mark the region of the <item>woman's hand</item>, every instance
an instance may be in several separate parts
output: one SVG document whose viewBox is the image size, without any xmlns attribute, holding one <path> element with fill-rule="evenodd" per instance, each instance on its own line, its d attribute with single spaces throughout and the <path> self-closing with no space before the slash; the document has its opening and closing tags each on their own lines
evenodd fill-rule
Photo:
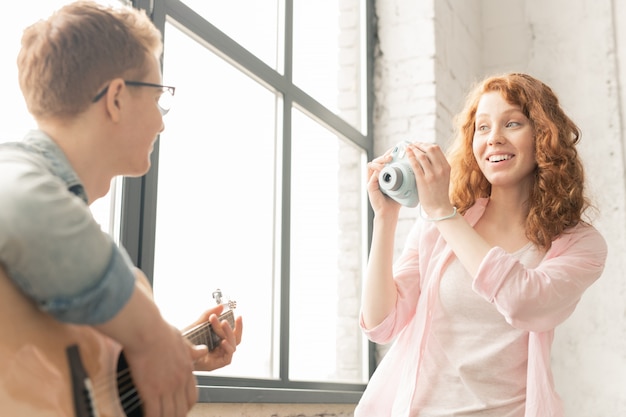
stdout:
<svg viewBox="0 0 626 417">
<path fill-rule="evenodd" d="M 415 142 L 411 144 L 407 147 L 407 155 L 412 168 L 415 174 L 416 181 L 420 203 L 425 216 L 432 218 L 442 217 L 448 215 L 453 212 L 453 207 L 450 201 L 449 195 L 450 179 L 450 172 L 451 168 L 441 148 L 436 144 Z"/>
<path fill-rule="evenodd" d="M 367 164 L 368 170 L 368 177 L 367 188 L 369 200 L 376 216 L 381 216 L 387 213 L 398 215 L 401 205 L 391 198 L 382 193 L 379 184 L 379 175 L 381 171 L 387 163 L 391 162 L 392 158 L 391 153 L 393 148 L 387 151 L 381 156 L 376 158 Z"/>
</svg>

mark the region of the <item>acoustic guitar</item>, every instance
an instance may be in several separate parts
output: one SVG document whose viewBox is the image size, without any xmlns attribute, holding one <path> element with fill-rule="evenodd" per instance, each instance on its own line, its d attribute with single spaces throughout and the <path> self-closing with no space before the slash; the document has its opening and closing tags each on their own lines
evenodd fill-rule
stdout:
<svg viewBox="0 0 626 417">
<path fill-rule="evenodd" d="M 121 348 L 116 342 L 87 326 L 61 323 L 36 307 L 34 303 L 23 296 L 0 265 L 0 417 L 143 417 L 142 402 L 133 383 L 131 374 Z M 183 335 L 194 344 L 206 344 L 212 351 L 221 340 L 213 331 L 211 325 L 207 322 L 186 331 Z M 234 302 L 227 302 L 225 311 L 219 318 L 227 321 L 234 328 Z M 221 304 L 221 293 L 218 289 L 213 295 Z"/>
</svg>

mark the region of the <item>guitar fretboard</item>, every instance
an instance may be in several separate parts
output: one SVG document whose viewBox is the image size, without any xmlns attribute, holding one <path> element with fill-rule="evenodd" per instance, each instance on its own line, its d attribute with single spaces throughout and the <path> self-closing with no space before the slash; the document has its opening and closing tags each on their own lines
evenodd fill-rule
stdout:
<svg viewBox="0 0 626 417">
<path fill-rule="evenodd" d="M 210 323 L 206 322 L 195 327 L 185 332 L 184 335 L 189 341 L 195 345 L 203 344 L 208 346 L 209 350 L 213 350 L 219 345 L 221 338 L 214 332 Z M 218 317 L 220 321 L 226 320 L 233 329 L 235 325 L 233 310 L 229 310 Z"/>
</svg>

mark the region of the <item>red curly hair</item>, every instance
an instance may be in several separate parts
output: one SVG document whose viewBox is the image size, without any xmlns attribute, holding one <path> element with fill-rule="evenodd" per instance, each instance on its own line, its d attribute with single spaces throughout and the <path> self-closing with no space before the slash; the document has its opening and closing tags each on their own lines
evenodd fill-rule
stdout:
<svg viewBox="0 0 626 417">
<path fill-rule="evenodd" d="M 581 136 L 581 130 L 564 112 L 551 88 L 527 74 L 512 73 L 487 78 L 480 83 L 468 94 L 464 109 L 455 118 L 455 139 L 448 152 L 448 159 L 452 168 L 450 199 L 462 214 L 480 198 L 490 196 L 491 186 L 479 168 L 474 156 L 472 146 L 475 129 L 475 117 L 479 100 L 484 93 L 498 91 L 508 103 L 519 106 L 532 125 L 535 142 L 535 156 L 537 163 L 534 183 L 528 197 L 528 212 L 525 228 L 528 239 L 543 249 L 549 249 L 552 241 L 566 230 L 582 221 L 582 214 L 590 206 L 584 191 L 584 169 L 576 148 Z"/>
</svg>

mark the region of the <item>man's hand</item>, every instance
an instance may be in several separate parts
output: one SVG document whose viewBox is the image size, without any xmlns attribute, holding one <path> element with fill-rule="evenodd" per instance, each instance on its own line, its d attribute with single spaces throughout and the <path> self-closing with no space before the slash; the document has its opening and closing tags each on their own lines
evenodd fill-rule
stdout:
<svg viewBox="0 0 626 417">
<path fill-rule="evenodd" d="M 196 378 L 193 374 L 193 363 L 197 355 L 196 349 L 187 340 L 183 338 L 179 330 L 167 324 L 159 333 L 158 337 L 142 349 L 132 349 L 126 348 L 124 352 L 130 368 L 135 385 L 143 404 L 144 414 L 147 417 L 175 416 L 180 417 L 186 416 L 197 400 Z"/>
<path fill-rule="evenodd" d="M 214 350 L 210 351 L 205 347 L 201 350 L 197 346 L 194 354 L 195 362 L 195 370 L 200 371 L 211 371 L 226 366 L 232 362 L 232 358 L 237 346 L 241 342 L 243 327 L 241 316 L 235 319 L 235 327 L 233 330 L 227 320 L 219 321 L 219 316 L 222 314 L 224 306 L 219 305 L 205 311 L 194 323 L 184 329 L 190 329 L 202 323 L 209 322 L 214 332 L 222 339 L 220 343 Z"/>
<path fill-rule="evenodd" d="M 197 400 L 196 380 L 193 373 L 195 360 L 204 355 L 204 351 L 196 349 L 178 330 L 163 320 L 146 287 L 147 281 L 141 271 L 136 269 L 137 280 L 135 290 L 131 298 L 118 314 L 109 321 L 93 327 L 119 343 L 123 348 L 135 386 L 142 401 L 144 417 L 185 417 Z"/>
</svg>

